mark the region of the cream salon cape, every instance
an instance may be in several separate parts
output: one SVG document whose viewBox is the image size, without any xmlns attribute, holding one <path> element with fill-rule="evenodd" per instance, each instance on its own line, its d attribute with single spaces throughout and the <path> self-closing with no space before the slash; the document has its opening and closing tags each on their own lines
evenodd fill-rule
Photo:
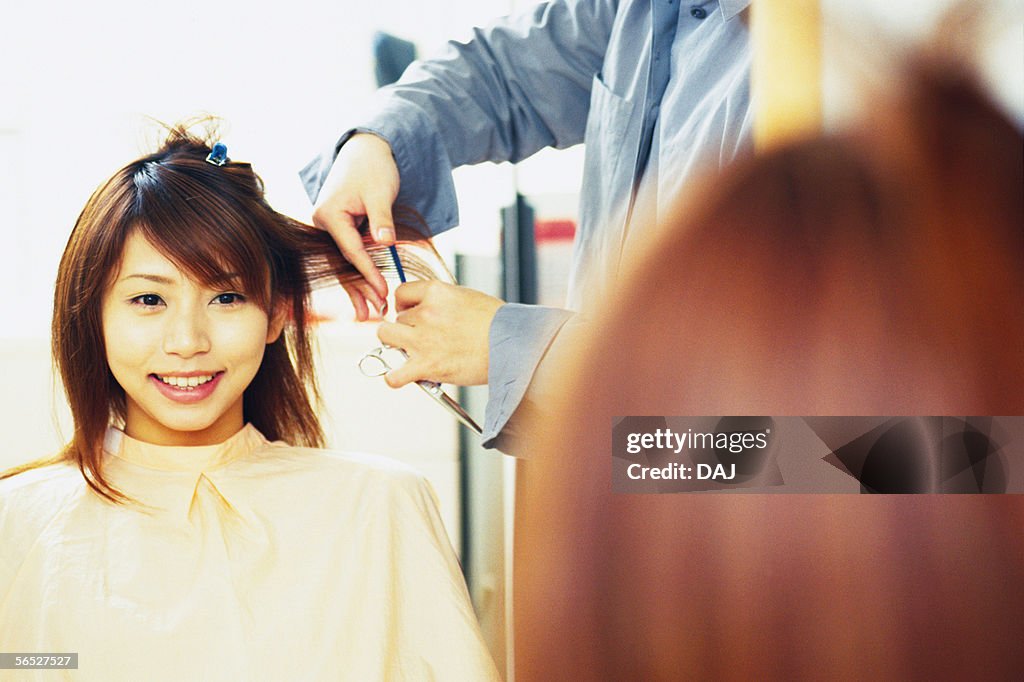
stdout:
<svg viewBox="0 0 1024 682">
<path fill-rule="evenodd" d="M 0 680 L 358 680 L 416 680 L 471 681 L 499 679 L 478 627 L 458 565 L 439 516 L 431 489 L 421 476 L 392 460 L 270 443 L 250 424 L 226 442 L 208 447 L 162 447 L 139 442 L 112 428 L 107 432 L 105 474 L 114 486 L 141 504 L 113 505 L 91 492 L 75 464 L 52 465 L 0 481 L 0 652 L 79 653 L 79 670 L 0 670 Z"/>
</svg>

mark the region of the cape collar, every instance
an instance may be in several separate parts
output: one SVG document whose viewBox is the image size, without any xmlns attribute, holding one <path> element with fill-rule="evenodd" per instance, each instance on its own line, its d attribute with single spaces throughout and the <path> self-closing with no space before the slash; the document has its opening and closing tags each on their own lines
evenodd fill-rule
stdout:
<svg viewBox="0 0 1024 682">
<path fill-rule="evenodd" d="M 246 460 L 258 449 L 269 443 L 255 427 L 247 424 L 239 432 L 220 444 L 194 447 L 159 446 L 137 440 L 111 426 L 106 433 L 104 447 L 106 452 L 105 473 L 112 484 L 130 498 L 128 507 L 145 514 L 169 514 L 169 518 L 178 521 L 191 522 L 199 518 L 204 500 L 212 504 L 218 515 L 227 515 L 239 521 L 242 517 L 237 504 L 245 501 Z M 242 466 L 241 474 L 233 464 Z M 241 523 L 238 528 L 244 529 L 247 524 Z"/>
<path fill-rule="evenodd" d="M 164 446 L 151 444 L 132 438 L 117 428 L 109 427 L 104 440 L 104 450 L 114 457 L 145 468 L 171 472 L 189 472 L 198 473 L 218 468 L 234 460 L 247 455 L 266 442 L 263 436 L 250 424 L 246 424 L 242 429 L 222 443 L 205 446 Z"/>
</svg>

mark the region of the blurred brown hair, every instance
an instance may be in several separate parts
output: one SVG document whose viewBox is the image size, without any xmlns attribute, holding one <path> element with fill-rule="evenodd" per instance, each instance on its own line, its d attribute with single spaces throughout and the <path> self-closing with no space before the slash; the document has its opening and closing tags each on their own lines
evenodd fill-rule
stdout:
<svg viewBox="0 0 1024 682">
<path fill-rule="evenodd" d="M 92 194 L 74 226 L 59 266 L 55 291 L 52 342 L 54 363 L 61 376 L 74 422 L 73 438 L 58 458 L 31 463 L 3 473 L 5 477 L 46 463 L 64 460 L 75 462 L 95 492 L 117 502 L 125 498 L 104 479 L 102 468 L 102 442 L 108 424 L 125 419 L 125 394 L 108 369 L 101 320 L 101 299 L 116 273 L 127 237 L 137 231 L 186 274 L 207 286 L 223 282 L 226 273 L 236 273 L 245 292 L 268 314 L 283 304 L 291 316 L 283 334 L 267 347 L 261 366 L 244 395 L 244 418 L 271 440 L 283 440 L 295 445 L 322 446 L 324 436 L 314 408 L 319 399 L 308 326 L 309 298 L 312 286 L 358 280 L 362 276 L 342 257 L 330 235 L 277 212 L 265 201 L 262 181 L 248 163 L 229 162 L 221 167 L 207 162 L 213 130 L 201 137 L 188 132 L 196 123 L 171 128 L 160 149 L 123 167 Z M 396 211 L 400 239 L 422 236 L 411 212 Z"/>
<path fill-rule="evenodd" d="M 900 97 L 878 104 L 856 132 L 799 142 L 740 163 L 704 187 L 698 202 L 687 202 L 635 256 L 618 292 L 560 370 L 565 383 L 548 420 L 534 424 L 536 456 L 524 465 L 517 528 L 516 581 L 517 679 L 631 680 L 813 678 L 1009 679 L 1024 667 L 1019 635 L 1024 599 L 1023 505 L 1016 496 L 615 495 L 610 491 L 612 417 L 624 415 L 1024 415 L 1024 162 L 1021 133 L 982 93 L 968 72 L 954 63 L 921 60 L 910 66 Z"/>
</svg>

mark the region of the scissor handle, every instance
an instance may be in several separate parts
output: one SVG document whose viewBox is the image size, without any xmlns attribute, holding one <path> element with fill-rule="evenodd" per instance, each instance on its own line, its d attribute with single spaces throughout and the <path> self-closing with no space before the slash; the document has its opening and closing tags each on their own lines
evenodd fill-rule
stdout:
<svg viewBox="0 0 1024 682">
<path fill-rule="evenodd" d="M 482 435 L 482 429 L 469 415 L 462 406 L 442 389 L 440 383 L 426 380 L 414 382 L 425 392 L 460 421 L 464 425 L 479 435 Z M 393 350 L 399 352 L 407 361 L 408 355 L 403 349 L 384 345 L 364 355 L 358 366 L 365 376 L 381 376 L 392 369 L 390 365 L 383 356 L 384 350 Z M 379 364 L 380 372 L 368 372 L 366 363 L 371 359 Z"/>
</svg>

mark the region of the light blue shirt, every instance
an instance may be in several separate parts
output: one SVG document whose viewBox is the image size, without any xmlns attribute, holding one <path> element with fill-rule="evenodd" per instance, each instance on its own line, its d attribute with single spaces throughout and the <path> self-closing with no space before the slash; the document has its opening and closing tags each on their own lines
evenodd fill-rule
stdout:
<svg viewBox="0 0 1024 682">
<path fill-rule="evenodd" d="M 341 145 L 356 131 L 372 132 L 389 141 L 402 179 L 397 203 L 417 209 L 435 234 L 459 224 L 451 168 L 490 160 L 516 162 L 547 146 L 562 148 L 585 142 L 584 174 L 567 307 L 578 310 L 586 295 L 581 284 L 593 273 L 614 273 L 629 238 L 645 228 L 630 221 L 638 196 L 662 213 L 692 174 L 729 163 L 750 141 L 748 30 L 737 16 L 751 0 L 684 2 L 677 0 L 554 0 L 475 32 L 467 43 L 450 42 L 443 56 L 411 65 L 399 82 L 379 91 L 374 116 L 349 132 L 301 172 L 309 194 L 314 200 Z M 525 395 L 533 373 L 557 332 L 571 314 L 567 310 L 507 304 L 498 311 L 490 330 L 489 398 L 484 421 L 483 445 L 508 451 L 515 430 L 509 420 Z"/>
</svg>

